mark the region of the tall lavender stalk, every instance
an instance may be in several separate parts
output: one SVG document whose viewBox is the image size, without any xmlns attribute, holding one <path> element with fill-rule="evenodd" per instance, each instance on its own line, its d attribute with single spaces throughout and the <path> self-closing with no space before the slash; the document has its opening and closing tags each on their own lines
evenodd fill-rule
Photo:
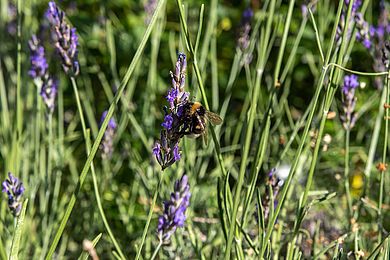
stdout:
<svg viewBox="0 0 390 260">
<path fill-rule="evenodd" d="M 62 67 L 66 73 L 72 76 L 77 76 L 79 73 L 78 50 L 78 37 L 76 33 L 76 28 L 71 28 L 65 19 L 65 13 L 56 6 L 55 2 L 49 2 L 49 6 L 46 12 L 46 16 L 50 24 L 54 42 L 55 47 L 62 60 Z"/>
<path fill-rule="evenodd" d="M 163 129 L 161 130 L 160 139 L 155 144 L 153 148 L 153 153 L 163 170 L 170 166 L 181 158 L 179 143 L 182 136 L 184 122 L 183 121 L 183 107 L 188 101 L 189 97 L 189 93 L 184 91 L 186 70 L 187 65 L 185 54 L 179 53 L 174 72 L 171 72 L 172 83 L 172 87 L 168 92 L 166 98 L 169 104 L 169 107 L 164 107 L 165 116 L 162 125 Z"/>
</svg>

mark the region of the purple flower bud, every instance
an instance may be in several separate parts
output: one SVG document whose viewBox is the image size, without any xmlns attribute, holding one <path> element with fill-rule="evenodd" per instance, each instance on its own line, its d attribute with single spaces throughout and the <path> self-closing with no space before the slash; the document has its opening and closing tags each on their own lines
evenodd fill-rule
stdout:
<svg viewBox="0 0 390 260">
<path fill-rule="evenodd" d="M 157 6 L 157 0 L 147 0 L 144 5 L 144 9 L 146 14 L 145 23 L 147 26 L 150 22 L 152 17 L 155 10 Z"/>
<path fill-rule="evenodd" d="M 8 34 L 12 36 L 15 36 L 17 32 L 17 9 L 15 5 L 10 1 L 8 3 L 7 13 L 8 17 L 8 21 L 6 22 L 6 26 Z"/>
<path fill-rule="evenodd" d="M 249 44 L 251 29 L 251 20 L 253 16 L 253 12 L 251 8 L 248 8 L 243 11 L 239 30 L 237 43 L 238 49 L 239 47 L 243 53 L 249 46 Z"/>
<path fill-rule="evenodd" d="M 348 75 L 344 77 L 344 82 L 343 87 L 342 89 L 344 94 L 346 94 L 352 90 L 352 89 L 356 89 L 359 85 L 358 77 L 355 75 L 353 74 L 349 76 Z"/>
<path fill-rule="evenodd" d="M 356 120 L 355 106 L 356 104 L 355 90 L 359 85 L 358 78 L 356 75 L 352 75 L 348 76 L 348 75 L 344 77 L 344 83 L 342 89 L 343 94 L 342 103 L 342 113 L 340 114 L 340 118 L 343 123 L 343 127 L 347 130 L 349 130 L 353 128 L 355 124 Z"/>
<path fill-rule="evenodd" d="M 152 150 L 155 157 L 156 157 L 159 162 L 160 160 L 161 147 L 160 143 L 156 142 Z"/>
<path fill-rule="evenodd" d="M 161 125 L 162 126 L 166 129 L 169 130 L 172 128 L 173 118 L 170 114 L 169 114 L 165 116 L 164 121 Z"/>
<path fill-rule="evenodd" d="M 117 125 L 114 118 L 112 116 L 109 121 L 108 125 L 104 134 L 104 136 L 103 140 L 100 145 L 100 149 L 102 150 L 102 154 L 101 155 L 103 159 L 107 159 L 111 158 L 114 149 L 114 145 L 113 144 L 116 131 Z M 107 111 L 103 111 L 101 118 L 100 125 L 101 126 L 107 115 Z"/>
<path fill-rule="evenodd" d="M 176 181 L 174 186 L 174 190 L 171 194 L 170 200 L 163 203 L 163 214 L 159 217 L 158 222 L 158 226 L 157 231 L 159 239 L 164 243 L 168 243 L 172 234 L 173 234 L 178 227 L 183 227 L 185 223 L 186 217 L 185 213 L 187 208 L 188 208 L 191 195 L 190 191 L 190 187 L 188 183 L 188 178 L 185 174 L 181 179 Z"/>
<path fill-rule="evenodd" d="M 23 183 L 19 181 L 19 179 L 15 177 L 9 172 L 8 175 L 9 178 L 5 180 L 2 184 L 2 192 L 6 193 L 8 197 L 8 205 L 11 211 L 14 216 L 18 216 L 20 213 L 22 205 L 22 196 L 25 190 Z"/>
<path fill-rule="evenodd" d="M 76 76 L 79 72 L 78 53 L 78 37 L 76 33 L 76 29 L 71 27 L 66 23 L 65 18 L 65 13 L 56 6 L 55 2 L 49 2 L 49 6 L 46 12 L 46 16 L 51 25 L 51 29 L 53 33 L 54 37 L 54 45 L 62 60 L 62 66 L 65 72 L 72 75 Z"/>
<path fill-rule="evenodd" d="M 34 79 L 41 78 L 45 77 L 47 73 L 48 68 L 48 64 L 46 59 L 45 56 L 45 52 L 44 48 L 40 43 L 39 39 L 34 34 L 29 41 L 29 48 L 31 53 L 30 55 L 30 59 L 31 67 L 28 73 L 30 77 Z"/>
<path fill-rule="evenodd" d="M 167 94 L 166 98 L 170 105 L 170 108 L 173 109 L 174 107 L 174 102 L 178 96 L 178 90 L 174 88 L 173 88 L 169 91 L 168 92 L 168 96 Z"/>
<path fill-rule="evenodd" d="M 174 156 L 174 160 L 176 161 L 180 160 L 181 157 L 178 145 L 176 144 L 173 151 Z"/>
<path fill-rule="evenodd" d="M 172 78 L 172 84 L 173 88 L 179 91 L 179 93 L 184 91 L 185 81 L 185 76 L 187 63 L 186 60 L 186 56 L 184 53 L 180 53 L 179 52 L 178 57 L 175 67 L 175 73 L 172 72 L 170 73 Z"/>
<path fill-rule="evenodd" d="M 51 112 L 55 111 L 54 110 L 55 104 L 55 100 L 57 95 L 58 89 L 58 82 L 57 80 L 53 78 L 48 76 L 46 80 L 43 82 L 42 87 L 40 93 L 41 97 L 42 97 L 44 102 Z"/>
</svg>

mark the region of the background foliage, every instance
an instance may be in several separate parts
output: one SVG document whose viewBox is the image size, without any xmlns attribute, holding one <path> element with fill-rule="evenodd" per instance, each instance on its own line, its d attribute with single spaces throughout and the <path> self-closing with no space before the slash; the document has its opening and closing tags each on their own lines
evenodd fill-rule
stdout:
<svg viewBox="0 0 390 260">
<path fill-rule="evenodd" d="M 177 230 L 169 245 L 164 245 L 157 255 L 161 258 L 222 258 L 226 253 L 230 232 L 235 233 L 231 257 L 250 258 L 264 251 L 266 257 L 307 258 L 353 257 L 366 258 L 372 253 L 387 257 L 389 252 L 389 173 L 379 171 L 374 167 L 387 156 L 386 132 L 381 97 L 386 88 L 385 73 L 379 86 L 375 74 L 359 75 L 360 86 L 356 91 L 357 123 L 350 133 L 349 149 L 345 145 L 345 132 L 339 116 L 342 109 L 341 78 L 333 75 L 345 71 L 331 66 L 325 76 L 317 108 L 310 107 L 326 64 L 322 59 L 316 35 L 325 56 L 332 43 L 332 29 L 338 18 L 336 14 L 339 4 L 348 5 L 341 1 L 296 2 L 289 16 L 289 1 L 205 1 L 202 15 L 200 1 L 184 1 L 184 11 L 190 39 L 194 45 L 200 34 L 195 57 L 188 49 L 177 3 L 170 1 L 163 5 L 144 50 L 128 82 L 122 81 L 152 17 L 145 12 L 146 2 L 138 1 L 61 1 L 56 4 L 66 13 L 67 21 L 78 30 L 80 73 L 76 79 L 84 116 L 92 144 L 98 135 L 101 114 L 108 109 L 118 89 L 126 82 L 125 89 L 113 115 L 118 125 L 114 140 L 114 151 L 111 159 L 103 159 L 99 150 L 94 161 L 99 196 L 109 225 L 124 255 L 131 259 L 137 254 L 155 191 L 159 186 L 156 203 L 141 256 L 147 260 L 151 257 L 158 243 L 156 232 L 158 217 L 162 212 L 162 201 L 169 199 L 175 181 L 184 174 L 188 175 L 192 194 L 185 227 Z M 29 199 L 21 232 L 19 255 L 21 259 L 40 259 L 47 255 L 86 160 L 86 143 L 71 81 L 63 71 L 51 41 L 45 41 L 50 73 L 59 79 L 59 90 L 51 126 L 47 111 L 28 72 L 30 66 L 28 41 L 34 33 L 49 39 L 49 34 L 44 16 L 47 1 L 24 1 L 21 5 L 21 38 L 17 37 L 17 16 L 9 7 L 18 5 L 15 1 L 0 0 L 0 171 L 3 180 L 9 171 L 23 181 L 26 191 L 24 197 Z M 194 66 L 198 66 L 211 111 L 221 114 L 225 122 L 214 129 L 220 143 L 224 173 L 210 133 L 207 147 L 198 139 L 183 138 L 181 160 L 162 172 L 151 151 L 159 136 L 164 116 L 165 97 L 171 83 L 170 72 L 174 68 L 178 51 L 187 54 L 186 91 L 204 104 Z M 98 209 L 92 176 L 89 171 L 55 252 L 55 257 L 76 258 L 83 252 L 83 239 L 92 240 L 102 234 L 95 247 L 101 259 L 120 257 L 107 231 Z M 266 199 L 268 173 L 273 167 L 287 176 L 295 160 L 297 164 L 284 201 L 277 195 L 283 206 L 272 230 L 267 250 L 263 251 L 267 228 L 260 228 L 256 216 L 260 200 Z M 334 45 L 329 60 L 343 67 L 362 72 L 375 72 L 373 53 L 355 40 L 353 35 L 341 40 L 347 47 L 344 53 Z M 16 229 L 15 220 L 7 208 L 7 198 L 3 193 L 0 211 L 0 253 L 3 258 L 10 254 Z M 243 52 L 237 46 L 242 13 L 250 6 L 254 13 L 249 48 Z M 315 146 L 323 116 L 323 107 L 331 82 L 336 82 L 328 116 L 319 138 L 319 155 L 316 159 Z M 363 1 L 364 17 L 370 24 L 376 25 L 381 11 L 379 1 Z M 315 163 L 314 176 L 306 204 L 301 203 L 313 159 Z M 240 198 L 235 229 L 229 221 L 234 211 L 228 197 Z M 353 203 L 353 215 L 349 216 L 344 184 L 349 182 Z M 349 174 L 345 176 L 345 153 L 349 153 Z M 313 18 L 301 8 L 309 4 L 313 13 Z M 369 152 L 373 140 L 378 144 L 371 158 Z M 244 179 L 241 192 L 237 193 L 241 175 Z M 244 200 L 252 188 L 253 198 L 249 201 Z M 309 111 L 314 111 L 312 122 L 307 120 Z M 309 135 L 305 139 L 304 128 L 309 125 Z M 287 27 L 286 17 L 291 17 L 291 25 Z M 247 219 L 243 222 L 242 215 L 247 209 Z M 258 100 L 254 102 L 256 87 Z M 258 179 L 252 184 L 254 173 Z"/>
</svg>

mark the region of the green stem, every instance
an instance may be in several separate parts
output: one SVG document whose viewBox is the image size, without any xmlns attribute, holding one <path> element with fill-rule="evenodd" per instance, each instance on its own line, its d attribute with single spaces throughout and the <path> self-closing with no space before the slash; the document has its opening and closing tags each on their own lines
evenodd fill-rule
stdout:
<svg viewBox="0 0 390 260">
<path fill-rule="evenodd" d="M 136 257 L 135 259 L 138 260 L 140 257 L 145 240 L 146 240 L 147 234 L 151 220 L 156 202 L 161 185 L 163 178 L 163 173 L 162 171 L 159 175 L 159 181 L 157 186 L 155 190 L 151 206 L 149 212 L 148 216 L 144 229 L 140 245 L 139 246 Z"/>
<path fill-rule="evenodd" d="M 143 37 L 131 63 L 128 68 L 119 88 L 108 110 L 107 115 L 105 119 L 102 124 L 97 136 L 91 149 L 91 152 L 88 157 L 84 165 L 77 184 L 67 207 L 56 234 L 51 245 L 48 253 L 45 259 L 51 259 L 60 239 L 71 214 L 75 205 L 77 198 L 89 169 L 99 147 L 101 141 L 103 137 L 104 133 L 113 114 L 117 104 L 121 97 L 125 88 L 131 77 L 134 71 L 136 66 L 140 59 L 149 37 L 152 30 L 156 21 L 158 15 L 161 11 L 164 4 L 166 0 L 161 0 L 158 5 L 149 25 L 145 32 Z"/>
<path fill-rule="evenodd" d="M 385 126 L 383 150 L 382 159 L 382 165 L 384 166 L 384 170 L 380 172 L 380 189 L 379 193 L 378 210 L 378 233 L 379 231 L 378 239 L 379 244 L 382 240 L 383 221 L 382 210 L 383 199 L 384 189 L 384 177 L 386 173 L 386 158 L 387 150 L 388 136 L 389 116 L 389 110 L 388 106 L 390 103 L 390 98 L 389 94 L 390 86 L 390 71 L 389 69 L 388 74 L 388 75 L 386 79 L 386 90 L 385 88 L 386 96 L 385 121 Z"/>
<path fill-rule="evenodd" d="M 160 239 L 159 243 L 156 248 L 151 258 L 150 259 L 150 260 L 154 260 L 158 253 L 162 245 L 162 241 Z"/>
<path fill-rule="evenodd" d="M 362 72 L 353 70 L 343 67 L 343 66 L 336 63 L 330 63 L 326 66 L 323 67 L 335 67 L 347 72 L 358 75 L 367 76 L 381 76 L 388 75 L 388 72 Z"/>
<path fill-rule="evenodd" d="M 350 129 L 347 129 L 345 133 L 345 157 L 344 164 L 345 162 L 344 176 L 344 183 L 347 201 L 348 209 L 348 216 L 349 216 L 348 220 L 351 221 L 349 220 L 353 217 L 352 202 L 351 193 L 349 183 L 349 155 L 350 135 Z"/>
<path fill-rule="evenodd" d="M 368 157 L 364 173 L 366 177 L 365 191 L 364 194 L 368 196 L 371 186 L 371 171 L 374 161 L 375 154 L 379 138 L 380 131 L 384 113 L 384 107 L 383 105 L 386 101 L 386 93 L 385 88 L 383 88 L 381 98 L 379 104 L 378 112 L 376 118 L 374 126 L 368 154 Z"/>
</svg>

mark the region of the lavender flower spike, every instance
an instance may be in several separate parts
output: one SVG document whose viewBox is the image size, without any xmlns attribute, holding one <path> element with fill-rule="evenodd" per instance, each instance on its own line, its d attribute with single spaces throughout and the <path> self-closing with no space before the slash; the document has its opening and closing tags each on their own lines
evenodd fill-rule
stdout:
<svg viewBox="0 0 390 260">
<path fill-rule="evenodd" d="M 28 73 L 30 77 L 36 80 L 36 79 L 40 79 L 46 76 L 48 68 L 48 64 L 46 59 L 45 56 L 45 52 L 44 48 L 40 43 L 39 39 L 34 34 L 29 41 L 29 48 L 31 53 L 30 55 L 30 59 L 31 67 Z"/>
<path fill-rule="evenodd" d="M 185 84 L 186 68 L 187 64 L 186 59 L 186 55 L 183 53 L 179 53 L 174 72 L 170 72 L 172 80 L 172 87 L 168 92 L 166 98 L 169 104 L 169 107 L 164 107 L 165 116 L 164 121 L 161 125 L 163 128 L 161 132 L 160 139 L 155 144 L 152 150 L 154 155 L 161 166 L 163 170 L 170 166 L 181 158 L 179 143 L 183 136 L 182 132 L 185 130 L 185 126 L 183 116 L 183 112 L 184 106 L 188 103 L 189 93 L 184 91 Z"/>
<path fill-rule="evenodd" d="M 186 59 L 186 55 L 183 53 L 179 53 L 175 68 L 175 72 L 176 73 L 170 72 L 172 79 L 172 84 L 173 88 L 180 92 L 178 93 L 184 92 L 185 81 L 186 71 L 187 62 Z"/>
<path fill-rule="evenodd" d="M 280 187 L 283 185 L 283 181 L 278 178 L 276 172 L 277 174 L 277 170 L 274 168 L 269 172 L 268 177 L 267 184 L 265 192 L 265 197 L 262 202 L 263 204 L 264 213 L 265 223 L 266 221 L 267 223 L 270 212 L 270 204 L 271 200 L 270 196 L 271 188 L 273 193 L 274 203 L 273 208 L 275 209 L 276 208 L 278 204 L 278 200 L 276 198 L 279 192 Z"/>
<path fill-rule="evenodd" d="M 107 128 L 105 132 L 103 140 L 100 146 L 100 148 L 102 151 L 102 155 L 101 155 L 103 159 L 107 159 L 111 158 L 114 148 L 113 141 L 115 136 L 117 125 L 114 118 L 110 118 Z M 104 111 L 101 118 L 100 125 L 102 124 L 107 114 L 107 111 Z"/>
<path fill-rule="evenodd" d="M 20 213 L 22 205 L 22 196 L 25 190 L 23 184 L 19 179 L 15 177 L 9 172 L 8 175 L 8 179 L 5 180 L 2 184 L 2 192 L 6 193 L 8 197 L 8 205 L 12 213 L 16 218 Z"/>
<path fill-rule="evenodd" d="M 352 75 L 348 76 L 348 75 L 344 77 L 344 83 L 342 89 L 343 94 L 342 105 L 342 112 L 343 112 L 340 118 L 343 123 L 343 127 L 347 130 L 349 130 L 353 128 L 355 124 L 356 120 L 356 113 L 354 112 L 356 103 L 355 90 L 359 85 L 358 78 L 356 75 Z"/>
<path fill-rule="evenodd" d="M 65 13 L 56 6 L 55 2 L 49 2 L 49 6 L 47 11 L 46 16 L 51 26 L 52 33 L 54 36 L 54 44 L 57 51 L 61 57 L 62 61 L 62 66 L 65 72 L 73 76 L 77 76 L 79 72 L 78 53 L 78 37 L 76 33 L 76 29 L 71 27 L 66 23 L 65 18 Z"/>
<path fill-rule="evenodd" d="M 181 179 L 176 181 L 174 186 L 174 190 L 171 194 L 170 200 L 164 202 L 164 210 L 163 215 L 159 216 L 157 232 L 159 240 L 165 244 L 169 243 L 171 235 L 173 234 L 178 227 L 183 227 L 186 219 L 185 213 L 187 208 L 188 208 L 191 195 L 190 191 L 190 187 L 188 183 L 188 178 L 185 174 Z"/>
<path fill-rule="evenodd" d="M 249 46 L 249 44 L 251 29 L 251 20 L 253 16 L 253 12 L 251 8 L 246 8 L 248 9 L 245 9 L 242 15 L 240 28 L 239 29 L 239 36 L 237 42 L 238 47 L 240 48 L 243 53 Z"/>
</svg>

